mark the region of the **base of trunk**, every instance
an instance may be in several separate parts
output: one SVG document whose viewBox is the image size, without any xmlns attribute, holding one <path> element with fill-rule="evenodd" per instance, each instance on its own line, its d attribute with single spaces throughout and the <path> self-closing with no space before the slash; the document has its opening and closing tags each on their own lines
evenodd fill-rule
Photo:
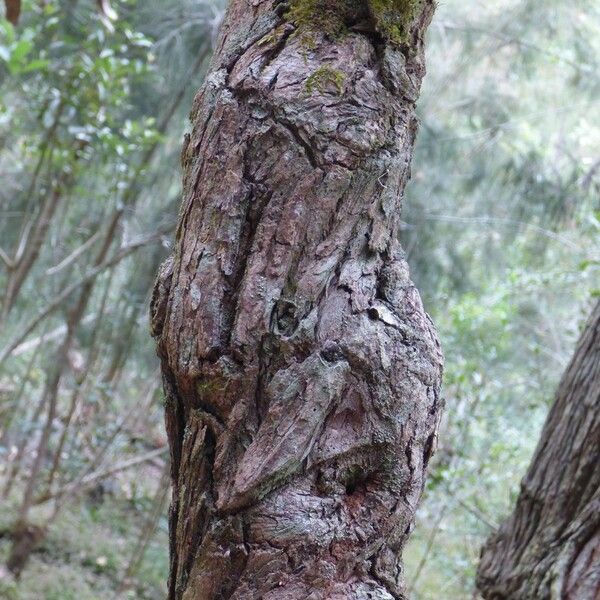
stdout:
<svg viewBox="0 0 600 600">
<path fill-rule="evenodd" d="M 6 564 L 9 571 L 13 574 L 16 579 L 19 579 L 31 555 L 43 540 L 46 534 L 46 529 L 40 526 L 24 522 L 18 522 L 14 527 L 11 533 L 12 543 L 11 551 Z"/>
</svg>

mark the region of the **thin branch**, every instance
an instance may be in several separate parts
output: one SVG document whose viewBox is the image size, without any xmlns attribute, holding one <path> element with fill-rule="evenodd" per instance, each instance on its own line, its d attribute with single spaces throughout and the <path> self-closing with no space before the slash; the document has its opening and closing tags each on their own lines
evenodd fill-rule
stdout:
<svg viewBox="0 0 600 600">
<path fill-rule="evenodd" d="M 496 531 L 499 527 L 499 524 L 494 522 L 488 517 L 480 512 L 479 510 L 463 501 L 455 495 L 453 495 L 456 501 L 462 508 L 468 512 L 478 520 L 485 525 L 492 531 Z"/>
<path fill-rule="evenodd" d="M 137 573 L 142 562 L 147 549 L 157 531 L 160 518 L 163 513 L 170 489 L 169 483 L 169 462 L 166 460 L 164 469 L 158 484 L 152 508 L 149 516 L 141 529 L 139 538 L 123 576 L 120 587 L 120 591 L 124 592 L 127 588 L 130 581 Z"/>
<path fill-rule="evenodd" d="M 579 71 L 588 72 L 593 72 L 592 66 L 584 65 L 579 62 L 574 61 L 565 56 L 548 50 L 547 48 L 541 47 L 531 42 L 505 34 L 501 32 L 480 27 L 466 26 L 461 26 L 448 22 L 444 22 L 442 26 L 450 30 L 479 33 L 499 40 L 509 44 L 515 44 L 523 48 L 527 48 L 562 62 L 570 66 Z"/>
<path fill-rule="evenodd" d="M 72 496 L 79 493 L 94 483 L 118 473 L 152 460 L 161 456 L 168 451 L 168 447 L 164 446 L 127 460 L 119 462 L 111 467 L 93 472 L 82 479 L 67 484 L 60 489 L 44 498 L 44 502 L 66 495 Z"/>
<path fill-rule="evenodd" d="M 120 421 L 117 426 L 94 457 L 90 465 L 85 469 L 73 480 L 72 484 L 82 481 L 101 464 L 108 451 L 116 438 L 122 432 L 132 416 L 137 412 L 141 412 L 142 415 L 146 415 L 150 410 L 157 384 L 156 376 L 151 378 L 146 392 L 144 395 L 145 399 L 140 408 L 140 404 L 134 404 L 127 413 Z"/>
<path fill-rule="evenodd" d="M 600 159 L 597 159 L 591 167 L 586 174 L 581 180 L 581 184 L 585 191 L 588 191 L 590 187 L 594 177 L 596 173 L 600 168 Z"/>
<path fill-rule="evenodd" d="M 25 341 L 17 346 L 12 353 L 13 356 L 19 356 L 32 350 L 47 342 L 50 342 L 59 338 L 66 334 L 67 328 L 65 324 L 63 324 L 53 330 L 35 338 Z M 81 324 L 87 324 L 95 318 L 96 314 L 90 314 L 82 319 Z"/>
<path fill-rule="evenodd" d="M 18 247 L 15 254 L 14 262 L 17 263 L 21 260 L 25 251 L 31 230 L 35 219 L 33 219 L 28 221 L 24 228 L 23 233 L 20 239 Z"/>
<path fill-rule="evenodd" d="M 15 265 L 15 263 L 1 247 L 0 248 L 0 258 L 5 265 L 8 270 L 10 270 L 14 269 Z"/>
<path fill-rule="evenodd" d="M 487 224 L 492 225 L 496 224 L 509 225 L 515 225 L 522 228 L 531 229 L 552 240 L 560 243 L 578 252 L 584 252 L 581 247 L 564 237 L 551 231 L 534 224 L 512 219 L 506 218 L 488 217 L 484 216 L 480 217 L 463 217 L 452 215 L 425 213 L 423 218 L 427 220 L 462 223 Z"/>
<path fill-rule="evenodd" d="M 104 17 L 110 20 L 115 20 L 119 17 L 112 7 L 109 0 L 97 0 L 97 3 L 99 10 Z"/>
<path fill-rule="evenodd" d="M 441 524 L 448 508 L 448 503 L 446 502 L 442 507 L 438 514 L 427 541 L 425 549 L 416 569 L 408 585 L 408 592 L 414 594 L 415 587 L 429 558 L 431 552 L 433 548 L 435 539 L 440 530 Z"/>
<path fill-rule="evenodd" d="M 125 258 L 140 248 L 159 239 L 168 232 L 165 230 L 141 239 L 128 245 L 123 248 L 111 259 L 104 262 L 91 270 L 78 280 L 67 287 L 44 309 L 35 317 L 29 321 L 21 333 L 16 336 L 0 353 L 0 366 L 13 352 L 42 321 L 59 308 L 80 288 L 93 280 L 101 273 L 107 269 L 119 263 Z"/>
<path fill-rule="evenodd" d="M 47 269 L 46 275 L 53 275 L 57 273 L 72 263 L 88 249 L 92 246 L 101 234 L 101 230 L 99 230 L 94 234 L 85 242 L 59 263 L 51 268 Z"/>
</svg>

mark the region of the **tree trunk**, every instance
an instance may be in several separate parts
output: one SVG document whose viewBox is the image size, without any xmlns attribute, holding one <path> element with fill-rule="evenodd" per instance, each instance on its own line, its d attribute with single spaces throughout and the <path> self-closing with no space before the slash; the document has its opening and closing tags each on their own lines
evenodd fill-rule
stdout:
<svg viewBox="0 0 600 600">
<path fill-rule="evenodd" d="M 192 114 L 193 130 L 183 150 L 184 193 L 174 257 L 161 267 L 152 303 L 152 329 L 161 359 L 166 397 L 166 422 L 171 448 L 173 497 L 170 516 L 171 560 L 169 599 L 350 600 L 404 598 L 401 554 L 423 489 L 425 467 L 434 449 L 441 404 L 439 393 L 442 360 L 437 337 L 411 280 L 398 240 L 402 192 L 408 179 L 416 129 L 415 104 L 424 70 L 422 37 L 433 13 L 433 0 L 296 0 L 287 6 L 277 0 L 232 0 L 222 28 L 208 78 L 196 98 Z"/>
<path fill-rule="evenodd" d="M 514 512 L 488 541 L 483 550 L 478 575 L 478 586 L 487 600 L 547 600 L 598 600 L 600 595 L 600 301 L 596 306 L 579 342 L 575 353 L 562 379 L 531 465 L 521 485 L 521 492 Z"/>
</svg>

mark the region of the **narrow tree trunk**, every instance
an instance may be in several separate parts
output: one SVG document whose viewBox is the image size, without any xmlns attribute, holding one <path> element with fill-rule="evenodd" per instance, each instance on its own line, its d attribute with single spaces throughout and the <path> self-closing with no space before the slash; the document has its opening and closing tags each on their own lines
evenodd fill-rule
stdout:
<svg viewBox="0 0 600 600">
<path fill-rule="evenodd" d="M 91 280 L 83 285 L 74 307 L 69 313 L 65 338 L 57 350 L 54 363 L 48 373 L 42 398 L 42 406 L 47 406 L 46 418 L 35 453 L 30 473 L 24 491 L 16 522 L 13 528 L 13 542 L 7 565 L 18 579 L 35 547 L 30 541 L 34 540 L 38 544 L 43 538 L 46 531 L 37 531 L 37 536 L 30 536 L 31 525 L 28 521 L 29 513 L 34 503 L 34 496 L 37 489 L 44 460 L 46 456 L 57 412 L 61 382 L 68 362 L 68 353 L 75 338 L 76 331 L 81 322 L 92 294 L 95 281 Z M 103 242 L 93 263 L 94 267 L 100 266 L 105 260 L 112 244 L 119 221 L 120 212 L 114 214 L 105 234 Z M 24 535 L 29 541 L 21 540 Z"/>
<path fill-rule="evenodd" d="M 171 446 L 173 497 L 170 516 L 171 556 L 170 599 L 350 600 L 404 598 L 402 553 L 423 487 L 425 468 L 434 448 L 440 409 L 441 356 L 436 335 L 412 283 L 397 240 L 402 192 L 407 181 L 417 126 L 414 107 L 424 70 L 422 37 L 433 12 L 433 0 L 298 0 L 286 5 L 277 0 L 232 0 L 224 22 L 209 75 L 192 111 L 193 131 L 183 151 L 184 191 L 175 255 L 161 267 L 152 304 L 152 327 L 161 357 L 166 395 L 166 423 Z"/>
<path fill-rule="evenodd" d="M 521 492 L 514 512 L 488 541 L 483 551 L 478 574 L 478 586 L 487 600 L 598 600 L 600 595 L 600 301 L 596 306 L 580 339 L 575 353 L 563 377 L 532 462 L 521 486 Z"/>
<path fill-rule="evenodd" d="M 55 449 L 49 473 L 46 482 L 46 491 L 41 495 L 49 495 L 51 491 L 56 476 L 62 461 L 63 453 L 72 420 L 84 392 L 89 389 L 87 383 L 89 377 L 93 370 L 95 363 L 100 351 L 96 344 L 99 336 L 105 313 L 109 292 L 112 286 L 115 271 L 113 268 L 110 272 L 106 283 L 98 312 L 89 341 L 89 350 L 84 370 L 72 391 L 68 411 L 63 420 L 63 426 L 56 449 Z"/>
<path fill-rule="evenodd" d="M 22 431 L 20 439 L 18 441 L 14 458 L 8 469 L 8 472 L 5 478 L 4 485 L 2 492 L 2 500 L 6 500 L 9 496 L 11 492 L 16 479 L 23 465 L 23 460 L 29 443 L 31 439 L 29 431 Z M 28 428 L 30 427 L 29 423 L 33 423 L 37 424 L 40 417 L 45 407 L 46 396 L 43 393 L 35 406 L 30 420 L 28 420 L 28 414 L 23 415 Z"/>
<path fill-rule="evenodd" d="M 10 270 L 5 292 L 0 319 L 1 324 L 5 321 L 14 305 L 23 284 L 38 256 L 49 229 L 52 220 L 62 198 L 63 188 L 61 183 L 57 183 L 44 201 L 39 214 L 36 218 L 32 233 L 26 242 L 24 254 L 15 264 L 14 269 Z"/>
</svg>

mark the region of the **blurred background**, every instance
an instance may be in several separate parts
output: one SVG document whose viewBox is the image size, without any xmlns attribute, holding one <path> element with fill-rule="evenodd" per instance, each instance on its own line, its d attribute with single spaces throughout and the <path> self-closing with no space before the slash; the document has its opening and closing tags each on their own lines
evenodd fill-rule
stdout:
<svg viewBox="0 0 600 600">
<path fill-rule="evenodd" d="M 158 265 L 169 254 L 180 201 L 179 152 L 193 95 L 202 83 L 225 0 L 25 0 L 17 26 L 0 19 L 0 565 L 9 557 L 11 527 L 25 516 L 40 527 L 27 533 L 42 540 L 16 583 L 0 566 L 0 598 L 26 600 L 163 599 L 168 571 L 167 512 L 169 497 L 158 361 L 148 331 L 148 300 Z M 446 411 L 438 449 L 405 564 L 412 599 L 472 599 L 480 545 L 513 504 L 558 381 L 600 285 L 600 7 L 598 0 L 442 0 L 429 33 L 428 72 L 418 110 L 422 123 L 403 215 L 402 241 L 416 282 L 441 335 L 446 357 L 445 389 Z"/>
</svg>

